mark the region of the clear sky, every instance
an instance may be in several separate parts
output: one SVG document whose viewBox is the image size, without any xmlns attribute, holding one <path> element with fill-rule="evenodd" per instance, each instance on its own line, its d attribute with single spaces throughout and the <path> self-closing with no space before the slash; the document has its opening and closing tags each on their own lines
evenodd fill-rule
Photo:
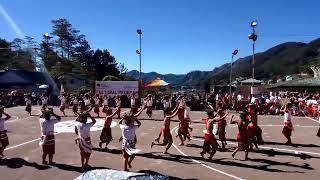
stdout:
<svg viewBox="0 0 320 180">
<path fill-rule="evenodd" d="M 93 48 L 106 48 L 115 56 L 118 61 L 124 63 L 129 70 L 139 69 L 139 59 L 135 52 L 139 44 L 136 29 L 141 27 L 143 31 L 142 48 L 142 70 L 146 72 L 155 71 L 161 73 L 186 73 L 193 70 L 211 70 L 218 66 L 230 61 L 231 55 L 234 49 L 239 49 L 238 57 L 244 57 L 251 54 L 251 43 L 247 37 L 251 30 L 250 23 L 254 18 L 258 20 L 257 32 L 259 36 L 256 47 L 257 51 L 263 51 L 277 44 L 290 41 L 296 41 L 307 42 L 320 37 L 320 26 L 319 13 L 320 1 L 316 0 L 89 0 L 0 0 L 0 37 L 11 40 L 22 35 L 27 35 L 39 40 L 43 34 L 51 29 L 51 19 L 66 18 L 86 36 Z"/>
</svg>

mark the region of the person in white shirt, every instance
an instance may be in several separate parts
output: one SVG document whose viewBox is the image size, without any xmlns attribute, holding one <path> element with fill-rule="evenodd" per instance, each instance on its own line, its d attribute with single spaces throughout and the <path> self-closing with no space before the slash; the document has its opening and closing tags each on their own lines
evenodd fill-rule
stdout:
<svg viewBox="0 0 320 180">
<path fill-rule="evenodd" d="M 286 104 L 281 110 L 285 111 L 284 112 L 284 126 L 282 132 L 283 135 L 287 138 L 287 142 L 284 144 L 292 145 L 291 137 L 293 129 L 293 125 L 291 119 L 291 104 Z"/>
<path fill-rule="evenodd" d="M 121 113 L 121 105 L 122 107 L 121 97 L 119 96 L 117 96 L 115 100 L 116 102 L 116 109 L 118 109 L 117 113 L 118 119 L 121 119 L 120 115 Z"/>
<path fill-rule="evenodd" d="M 162 102 L 163 104 L 163 108 L 165 109 L 169 108 L 170 110 L 171 106 L 170 97 L 169 96 L 165 96 Z M 165 118 L 165 113 L 163 110 L 163 114 Z"/>
<path fill-rule="evenodd" d="M 31 100 L 31 96 L 29 96 L 25 98 L 26 104 L 25 111 L 27 111 L 31 117 L 32 105 Z"/>
<path fill-rule="evenodd" d="M 9 140 L 7 134 L 7 130 L 5 130 L 5 125 L 4 127 L 5 121 L 6 121 L 10 119 L 11 117 L 10 115 L 4 112 L 4 107 L 0 106 L 0 158 L 1 160 L 4 156 L 3 153 L 5 148 L 9 145 Z M 7 117 L 3 117 L 4 114 Z"/>
<path fill-rule="evenodd" d="M 53 109 L 51 108 L 43 108 L 42 111 L 42 115 L 41 115 L 39 120 L 41 131 L 41 140 L 39 143 L 39 144 L 42 148 L 43 152 L 42 159 L 42 164 L 47 164 L 46 157 L 49 156 L 49 164 L 52 165 L 53 163 L 53 161 L 52 160 L 55 153 L 55 145 L 54 128 L 54 124 L 60 122 L 61 118 L 57 115 L 53 113 Z M 53 115 L 56 118 L 52 118 Z"/>
<path fill-rule="evenodd" d="M 77 116 L 78 108 L 78 103 L 79 103 L 77 98 L 78 97 L 74 96 L 72 101 L 73 109 L 72 107 L 73 112 L 75 115 L 76 116 Z"/>
<path fill-rule="evenodd" d="M 138 111 L 138 109 L 136 101 L 135 94 L 133 93 L 130 100 L 131 102 L 131 114 L 136 114 Z"/>
<path fill-rule="evenodd" d="M 96 122 L 95 118 L 92 117 L 89 112 L 85 112 L 80 114 L 79 115 L 76 121 L 77 121 L 75 127 L 75 131 L 78 136 L 77 140 L 76 138 L 76 143 L 79 142 L 79 146 L 81 158 L 81 163 L 83 168 L 89 167 L 88 162 L 89 164 L 89 161 L 93 146 L 92 146 L 91 142 L 90 133 L 90 129 Z M 90 117 L 92 121 L 89 123 L 87 123 L 88 116 L 89 117 Z"/>
<path fill-rule="evenodd" d="M 48 103 L 48 97 L 45 95 L 43 95 L 41 101 L 42 99 L 42 106 L 43 108 L 47 107 Z"/>
<path fill-rule="evenodd" d="M 108 105 L 108 97 L 109 96 L 105 95 L 103 101 L 103 108 L 102 112 L 105 113 L 107 113 L 109 108 Z"/>
<path fill-rule="evenodd" d="M 98 114 L 97 115 L 97 117 L 101 117 L 99 116 L 100 108 L 100 99 L 98 94 L 97 94 L 94 99 L 95 106 L 94 107 L 94 113 Z"/>
<path fill-rule="evenodd" d="M 122 138 L 122 152 L 124 160 L 124 171 L 129 171 L 127 167 L 132 168 L 131 164 L 136 154 L 140 152 L 140 150 L 135 148 L 136 143 L 135 138 L 136 137 L 136 133 L 135 132 L 137 128 L 141 126 L 141 123 L 137 118 L 142 112 L 145 108 L 144 109 L 144 105 L 139 111 L 137 114 L 133 115 L 124 115 L 124 117 L 120 120 L 119 125 L 121 130 Z M 123 126 L 122 122 L 124 121 L 126 122 Z M 134 123 L 136 122 L 137 124 Z"/>
<path fill-rule="evenodd" d="M 66 116 L 65 112 L 66 104 L 66 99 L 65 95 L 62 94 L 59 98 L 60 100 L 60 111 L 64 114 L 62 115 Z"/>
<path fill-rule="evenodd" d="M 153 104 L 153 99 L 151 94 L 150 93 L 147 97 L 147 112 L 146 113 L 150 119 L 152 118 L 152 114 Z"/>
</svg>

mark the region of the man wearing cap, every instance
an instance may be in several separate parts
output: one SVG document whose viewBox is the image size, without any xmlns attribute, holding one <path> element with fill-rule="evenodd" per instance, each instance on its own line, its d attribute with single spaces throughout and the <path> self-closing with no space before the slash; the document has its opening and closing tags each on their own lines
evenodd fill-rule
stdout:
<svg viewBox="0 0 320 180">
<path fill-rule="evenodd" d="M 39 143 L 43 150 L 42 161 L 43 164 L 47 164 L 46 157 L 49 156 L 49 164 L 52 165 L 53 163 L 53 161 L 52 160 L 55 153 L 55 143 L 54 128 L 54 124 L 60 122 L 61 119 L 62 118 L 54 113 L 52 108 L 43 108 L 42 111 L 42 115 L 41 115 L 39 120 L 41 129 L 41 140 Z M 53 115 L 56 118 L 52 118 Z"/>
</svg>

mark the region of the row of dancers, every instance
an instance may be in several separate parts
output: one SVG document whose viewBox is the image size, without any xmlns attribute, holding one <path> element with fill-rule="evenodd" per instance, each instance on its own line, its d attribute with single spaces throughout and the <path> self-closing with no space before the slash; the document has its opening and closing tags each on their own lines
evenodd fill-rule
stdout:
<svg viewBox="0 0 320 180">
<path fill-rule="evenodd" d="M 178 116 L 179 124 L 177 136 L 180 140 L 180 145 L 184 145 L 186 142 L 191 140 L 190 132 L 192 132 L 190 116 L 190 108 L 188 102 L 182 97 L 177 98 L 177 106 L 173 109 L 168 107 L 164 109 L 163 125 L 158 135 L 151 144 L 151 149 L 155 146 L 165 146 L 164 153 L 167 153 L 173 143 L 173 139 L 170 129 L 170 122 L 173 117 Z M 234 114 L 230 120 L 230 124 L 236 124 L 238 128 L 237 138 L 238 144 L 236 149 L 232 154 L 233 158 L 238 151 L 245 151 L 245 159 L 248 159 L 248 153 L 255 147 L 258 151 L 258 144 L 263 144 L 262 131 L 258 124 L 258 118 L 255 104 L 250 104 L 247 109 L 239 113 L 239 118 L 234 119 Z M 229 114 L 226 110 L 223 104 L 219 104 L 216 109 L 210 105 L 210 109 L 204 119 L 205 126 L 204 135 L 204 143 L 200 154 L 203 158 L 206 153 L 210 154 L 209 159 L 212 159 L 219 147 L 218 138 L 221 142 L 222 151 L 227 144 L 226 137 L 226 132 L 225 128 L 227 124 L 226 118 Z M 136 129 L 140 127 L 141 123 L 138 118 L 145 109 L 148 109 L 147 101 L 146 99 L 143 105 L 140 109 L 131 109 L 131 113 L 125 113 L 119 122 L 120 130 L 121 128 L 122 153 L 124 160 L 124 170 L 127 171 L 132 167 L 132 162 L 140 150 L 136 149 L 137 137 L 135 133 Z M 81 166 L 85 168 L 89 166 L 89 161 L 93 147 L 90 136 L 90 128 L 96 123 L 96 119 L 90 113 L 93 107 L 85 106 L 81 106 L 80 110 L 76 112 L 77 116 L 75 123 L 75 133 L 78 135 L 75 141 L 78 145 L 80 150 Z M 55 147 L 54 124 L 61 121 L 61 117 L 53 112 L 53 109 L 44 106 L 41 111 L 41 115 L 39 119 L 41 130 L 41 140 L 39 144 L 42 148 L 43 152 L 42 159 L 42 163 L 51 165 L 54 164 L 53 159 L 55 152 Z M 112 118 L 122 110 L 118 106 L 115 111 L 110 108 L 107 109 L 104 126 L 101 132 L 99 145 L 100 149 L 104 143 L 107 150 L 109 143 L 113 140 L 111 129 Z M 3 107 L 0 107 L 0 156 L 3 157 L 3 151 L 9 144 L 8 136 L 4 127 L 4 122 L 10 119 L 10 115 L 5 112 Z M 291 144 L 291 136 L 293 128 L 290 111 L 290 103 L 283 107 L 284 115 L 284 126 L 282 132 L 287 139 L 287 144 Z M 216 133 L 214 131 L 215 123 L 218 126 Z M 46 160 L 48 156 L 48 163 Z"/>
</svg>

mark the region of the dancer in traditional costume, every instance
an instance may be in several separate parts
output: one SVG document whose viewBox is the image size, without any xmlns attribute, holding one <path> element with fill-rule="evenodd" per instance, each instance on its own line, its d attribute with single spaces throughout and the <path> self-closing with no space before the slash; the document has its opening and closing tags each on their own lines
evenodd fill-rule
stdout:
<svg viewBox="0 0 320 180">
<path fill-rule="evenodd" d="M 78 110 L 78 103 L 79 105 L 78 98 L 75 96 L 73 96 L 72 105 L 73 105 L 72 110 L 75 115 L 76 116 L 77 116 Z"/>
<path fill-rule="evenodd" d="M 114 113 L 113 114 L 112 109 L 108 109 L 107 114 L 105 121 L 104 126 L 101 133 L 100 138 L 99 146 L 102 150 L 102 144 L 105 143 L 106 143 L 105 148 L 107 151 L 107 147 L 109 143 L 113 140 L 111 131 L 111 127 L 110 127 L 112 122 L 112 118 L 118 113 L 116 112 L 120 109 L 116 109 Z"/>
<path fill-rule="evenodd" d="M 152 117 L 153 103 L 153 98 L 151 94 L 149 94 L 147 98 L 147 109 L 146 113 L 151 120 Z"/>
<path fill-rule="evenodd" d="M 177 115 L 179 107 L 179 104 L 177 104 L 176 108 L 172 113 L 169 108 L 165 109 L 165 116 L 163 121 L 164 125 L 164 126 L 160 131 L 159 137 L 155 139 L 155 142 L 152 142 L 151 147 L 151 149 L 154 145 L 161 146 L 167 146 L 164 152 L 164 154 L 168 154 L 168 151 L 171 146 L 173 142 L 172 136 L 170 130 L 170 122 L 171 118 L 175 117 Z M 163 137 L 163 142 L 161 143 L 159 143 L 159 138 L 161 135 L 162 133 Z"/>
<path fill-rule="evenodd" d="M 136 154 L 140 152 L 140 150 L 135 148 L 136 142 L 136 134 L 135 132 L 137 128 L 141 126 L 141 122 L 137 118 L 142 112 L 145 108 L 145 106 L 143 106 L 138 112 L 137 114 L 133 115 L 129 115 L 125 114 L 123 118 L 121 119 L 119 123 L 121 131 L 122 137 L 122 152 L 124 160 L 124 171 L 129 171 L 127 167 L 131 168 L 132 166 L 131 164 Z M 126 122 L 123 126 L 122 122 L 124 121 Z M 137 124 L 134 123 L 136 122 Z"/>
<path fill-rule="evenodd" d="M 284 144 L 292 145 L 291 137 L 293 129 L 293 125 L 291 119 L 291 114 L 290 107 L 291 109 L 291 104 L 286 104 L 283 108 L 282 110 L 284 111 L 284 126 L 282 132 L 283 135 L 287 138 L 287 142 Z"/>
<path fill-rule="evenodd" d="M 8 120 L 12 117 L 10 115 L 4 112 L 4 107 L 2 106 L 0 106 L 0 160 L 4 157 L 3 153 L 5 149 L 9 144 L 9 140 L 7 134 L 7 129 L 6 131 L 4 124 L 6 123 L 4 122 Z M 4 114 L 7 117 L 3 117 Z"/>
<path fill-rule="evenodd" d="M 230 124 L 237 124 L 238 128 L 237 138 L 236 136 L 236 138 L 238 143 L 237 147 L 233 153 L 232 154 L 233 159 L 238 151 L 245 151 L 245 160 L 247 160 L 249 151 L 250 150 L 249 145 L 249 138 L 247 130 L 248 121 L 247 123 L 246 118 L 246 114 L 241 112 L 238 120 L 233 120 L 233 115 L 230 121 Z"/>
<path fill-rule="evenodd" d="M 94 113 L 98 114 L 97 115 L 97 117 L 100 117 L 99 113 L 100 111 L 100 100 L 99 95 L 96 95 L 94 99 Z"/>
<path fill-rule="evenodd" d="M 41 115 L 39 120 L 40 124 L 41 132 L 41 140 L 39 143 L 39 144 L 42 148 L 43 152 L 42 159 L 42 164 L 47 164 L 46 157 L 49 156 L 49 164 L 52 165 L 53 163 L 53 157 L 55 153 L 55 143 L 54 128 L 54 124 L 59 122 L 61 120 L 60 116 L 59 116 L 55 114 L 54 113 L 52 108 L 44 108 L 40 111 L 42 111 L 42 115 Z M 53 116 L 54 118 L 51 117 Z"/>
<path fill-rule="evenodd" d="M 109 96 L 105 95 L 103 101 L 103 110 L 102 111 L 103 113 L 107 113 L 109 108 L 108 97 Z"/>
<path fill-rule="evenodd" d="M 136 114 L 138 111 L 138 103 L 137 105 L 135 94 L 133 93 L 130 99 L 131 105 L 131 114 Z"/>
<path fill-rule="evenodd" d="M 65 95 L 62 94 L 59 98 L 60 98 L 60 111 L 64 114 L 62 115 L 66 116 L 65 112 L 66 104 L 66 99 Z"/>
<path fill-rule="evenodd" d="M 31 96 L 29 96 L 25 98 L 26 104 L 25 111 L 27 111 L 31 117 L 32 106 L 31 97 Z"/>
<path fill-rule="evenodd" d="M 116 97 L 116 101 L 115 99 L 116 103 L 116 109 L 118 109 L 117 113 L 118 119 L 121 119 L 120 115 L 121 113 L 121 105 L 122 107 L 121 97 L 120 96 Z"/>
<path fill-rule="evenodd" d="M 208 153 L 210 154 L 209 159 L 212 159 L 218 148 L 218 144 L 215 137 L 213 133 L 213 124 L 220 121 L 228 115 L 228 113 L 225 114 L 224 117 L 216 119 L 213 119 L 217 116 L 215 115 L 213 110 L 209 110 L 207 113 L 207 118 L 205 119 L 206 129 L 204 132 L 204 141 L 203 148 L 202 152 L 200 152 L 201 157 L 204 158 L 204 156 L 207 152 Z"/>
<path fill-rule="evenodd" d="M 79 114 L 79 116 L 76 121 L 75 130 L 78 137 L 76 141 L 77 142 L 79 143 L 80 154 L 81 158 L 81 164 L 83 168 L 89 167 L 88 163 L 91 155 L 93 146 L 92 146 L 91 142 L 90 133 L 90 129 L 96 122 L 95 118 L 92 117 L 88 111 L 84 111 L 83 113 Z M 87 123 L 88 116 L 92 121 L 89 123 Z"/>
</svg>

